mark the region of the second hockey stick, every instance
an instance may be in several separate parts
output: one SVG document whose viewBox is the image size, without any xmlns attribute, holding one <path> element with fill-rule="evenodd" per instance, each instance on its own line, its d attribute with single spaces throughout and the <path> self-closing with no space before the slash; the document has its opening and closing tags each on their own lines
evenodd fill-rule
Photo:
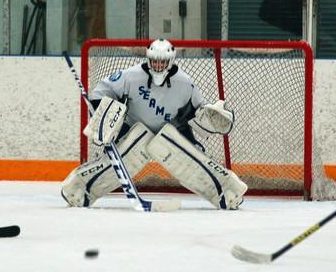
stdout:
<svg viewBox="0 0 336 272">
<path fill-rule="evenodd" d="M 296 237 L 294 239 L 274 253 L 269 254 L 257 253 L 244 248 L 240 246 L 236 245 L 232 248 L 231 252 L 234 257 L 238 259 L 246 262 L 257 263 L 261 264 L 264 263 L 270 263 L 304 240 L 319 229 L 328 222 L 332 220 L 336 215 L 336 210 L 330 214 L 322 220 L 308 228 L 308 229 Z"/>
<path fill-rule="evenodd" d="M 105 150 L 110 160 L 114 170 L 122 186 L 123 191 L 127 197 L 132 203 L 136 210 L 151 212 L 149 211 L 157 211 L 161 212 L 178 210 L 181 204 L 180 201 L 175 199 L 163 201 L 153 201 L 145 200 L 141 198 L 127 170 L 115 145 L 113 141 L 111 143 L 105 146 Z M 81 92 L 83 98 L 88 107 L 91 116 L 93 115 L 94 109 L 90 101 L 89 101 L 87 92 L 84 87 L 78 75 L 68 54 L 64 50 L 63 54 L 70 69 L 74 77 Z"/>
</svg>

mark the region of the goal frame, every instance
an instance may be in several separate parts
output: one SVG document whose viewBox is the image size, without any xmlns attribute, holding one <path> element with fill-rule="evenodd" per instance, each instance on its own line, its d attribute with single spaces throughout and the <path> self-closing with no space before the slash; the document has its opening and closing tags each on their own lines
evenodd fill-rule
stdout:
<svg viewBox="0 0 336 272">
<path fill-rule="evenodd" d="M 313 62 L 314 58 L 312 49 L 308 43 L 304 41 L 292 41 L 262 40 L 258 41 L 236 40 L 225 41 L 219 40 L 171 40 L 172 44 L 177 47 L 192 48 L 199 47 L 210 48 L 214 49 L 215 58 L 218 81 L 219 99 L 225 99 L 225 93 L 223 83 L 221 68 L 221 49 L 224 47 L 238 48 L 243 50 L 268 48 L 277 49 L 299 49 L 304 52 L 305 72 L 305 88 L 304 111 L 304 129 L 303 174 L 304 178 L 303 193 L 304 199 L 308 200 L 311 199 L 311 191 L 313 179 L 312 167 L 313 159 L 313 80 Z M 91 39 L 84 42 L 81 51 L 81 77 L 84 88 L 88 91 L 88 82 L 89 50 L 93 47 L 110 47 L 114 46 L 119 47 L 146 47 L 154 40 L 118 39 Z M 81 117 L 80 124 L 80 159 L 81 163 L 87 161 L 88 155 L 88 141 L 86 136 L 82 133 L 88 121 L 88 112 L 87 105 L 81 97 L 80 110 Z M 228 137 L 223 137 L 225 154 L 224 155 L 227 168 L 231 169 L 230 152 Z M 252 192 L 252 194 L 258 194 L 258 192 Z M 299 191 L 297 195 L 303 195 Z"/>
</svg>

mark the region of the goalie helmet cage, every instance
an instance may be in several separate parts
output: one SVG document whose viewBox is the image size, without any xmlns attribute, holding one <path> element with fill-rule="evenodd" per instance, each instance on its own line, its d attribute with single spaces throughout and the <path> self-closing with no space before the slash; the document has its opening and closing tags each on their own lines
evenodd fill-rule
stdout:
<svg viewBox="0 0 336 272">
<path fill-rule="evenodd" d="M 319 150 L 315 143 L 313 132 L 313 55 L 311 47 L 305 41 L 218 41 L 196 40 L 171 40 L 177 51 L 175 63 L 190 75 L 208 101 L 213 102 L 219 99 L 226 99 L 228 108 L 235 110 L 236 122 L 229 136 L 212 136 L 204 142 L 207 154 L 238 174 L 249 186 L 248 194 L 269 195 L 303 195 L 305 199 L 329 199 L 335 197 L 334 183 L 327 180 L 325 176 Z M 81 54 L 81 76 L 84 86 L 89 93 L 101 79 L 118 71 L 146 61 L 145 51 L 151 40 L 126 40 L 94 39 L 84 42 Z M 141 191 L 184 191 L 175 178 L 160 165 L 153 161 L 146 165 L 140 173 L 133 177 Z M 81 163 L 100 155 L 101 150 L 89 144 L 86 137 L 81 133 Z M 86 126 L 88 119 L 87 107 L 82 100 L 81 107 L 81 132 Z"/>
</svg>

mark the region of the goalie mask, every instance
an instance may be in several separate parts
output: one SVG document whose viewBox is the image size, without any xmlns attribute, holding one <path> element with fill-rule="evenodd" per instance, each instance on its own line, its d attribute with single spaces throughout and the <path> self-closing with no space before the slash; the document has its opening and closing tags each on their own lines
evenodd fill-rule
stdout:
<svg viewBox="0 0 336 272">
<path fill-rule="evenodd" d="M 175 60 L 176 52 L 174 48 L 170 42 L 165 39 L 158 39 L 153 41 L 147 49 L 146 53 L 148 60 L 149 73 L 151 74 L 153 81 L 154 85 L 160 86 L 164 81 Z"/>
</svg>

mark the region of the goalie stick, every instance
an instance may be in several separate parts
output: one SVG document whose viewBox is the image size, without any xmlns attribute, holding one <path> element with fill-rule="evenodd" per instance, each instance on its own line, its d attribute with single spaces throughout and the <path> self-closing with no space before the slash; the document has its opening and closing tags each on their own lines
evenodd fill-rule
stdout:
<svg viewBox="0 0 336 272">
<path fill-rule="evenodd" d="M 19 235 L 20 233 L 20 227 L 16 225 L 12 225 L 10 226 L 0 227 L 0 238 L 4 238 L 15 237 Z"/>
<path fill-rule="evenodd" d="M 118 178 L 124 192 L 127 197 L 131 202 L 136 210 L 144 211 L 149 212 L 151 211 L 156 212 L 161 212 L 178 210 L 181 205 L 180 200 L 174 199 L 163 201 L 153 201 L 145 200 L 141 198 L 127 170 L 115 145 L 113 141 L 109 144 L 105 145 L 105 151 L 109 158 Z M 81 92 L 83 98 L 88 107 L 90 115 L 92 116 L 94 112 L 94 108 L 89 100 L 88 95 L 77 73 L 69 56 L 64 50 L 63 55 L 74 77 Z"/>
<path fill-rule="evenodd" d="M 336 215 L 336 210 L 319 222 L 315 224 L 310 227 L 305 231 L 296 237 L 294 239 L 274 253 L 270 254 L 257 253 L 249 250 L 237 245 L 234 246 L 231 250 L 232 255 L 236 258 L 243 261 L 262 264 L 263 263 L 270 263 L 298 244 L 315 232 L 328 222 L 332 220 Z"/>
</svg>

